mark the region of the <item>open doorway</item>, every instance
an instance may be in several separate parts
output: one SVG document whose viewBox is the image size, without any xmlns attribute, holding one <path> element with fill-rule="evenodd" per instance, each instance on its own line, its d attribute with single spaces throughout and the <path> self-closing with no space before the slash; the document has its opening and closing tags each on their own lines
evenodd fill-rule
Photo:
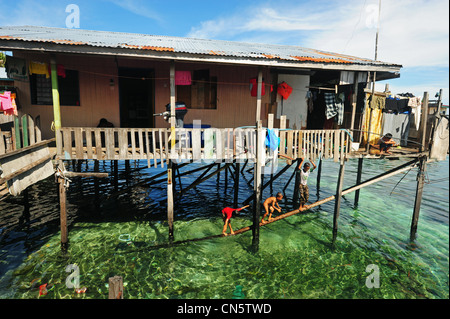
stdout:
<svg viewBox="0 0 450 319">
<path fill-rule="evenodd" d="M 119 85 L 120 107 L 120 126 L 127 128 L 150 128 L 154 127 L 154 121 L 153 117 L 154 109 L 154 83 L 152 79 L 154 78 L 154 71 L 151 69 L 125 68 L 119 68 Z"/>
</svg>

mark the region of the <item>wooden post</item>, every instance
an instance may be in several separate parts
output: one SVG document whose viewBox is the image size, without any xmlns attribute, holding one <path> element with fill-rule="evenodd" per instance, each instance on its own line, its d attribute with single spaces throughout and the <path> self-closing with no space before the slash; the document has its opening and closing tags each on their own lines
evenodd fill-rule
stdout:
<svg viewBox="0 0 450 319">
<path fill-rule="evenodd" d="M 22 147 L 20 129 L 20 121 L 18 116 L 14 116 L 14 132 L 13 137 L 14 135 L 15 144 L 14 146 L 16 150 L 21 148 Z"/>
<path fill-rule="evenodd" d="M 259 148 L 263 145 L 263 141 L 261 141 L 261 121 L 258 121 L 256 125 L 257 129 L 256 140 L 256 153 L 254 175 L 254 186 L 255 196 L 253 217 L 252 242 L 252 247 L 254 252 L 257 252 L 259 248 L 259 229 L 261 210 L 261 199 L 262 191 L 261 172 L 262 164 L 259 157 L 260 152 Z"/>
<path fill-rule="evenodd" d="M 357 185 L 361 183 L 361 179 L 363 162 L 363 157 L 359 158 L 358 161 L 357 176 L 356 183 Z M 355 191 L 354 205 L 355 207 L 358 206 L 359 198 L 359 194 L 360 190 L 359 189 Z"/>
<path fill-rule="evenodd" d="M 354 125 L 356 113 L 357 96 L 358 92 L 358 72 L 355 72 L 354 75 L 354 83 L 352 99 L 352 110 L 351 119 L 350 132 L 351 130 L 353 135 L 353 133 Z"/>
<path fill-rule="evenodd" d="M 372 87 L 372 91 L 370 107 L 368 104 L 369 110 L 365 110 L 367 115 L 367 111 L 369 111 L 368 113 L 369 119 L 369 123 L 367 135 L 367 142 L 366 149 L 367 153 L 369 153 L 370 147 L 370 136 L 372 120 L 371 115 L 372 117 L 372 111 L 374 100 L 376 76 L 376 72 L 373 72 Z"/>
<path fill-rule="evenodd" d="M 174 237 L 173 232 L 174 201 L 173 176 L 173 167 L 172 160 L 168 158 L 167 165 L 167 214 L 169 229 L 169 240 L 172 241 Z M 176 137 L 175 130 L 175 125 L 176 121 L 175 114 L 175 62 L 171 60 L 170 69 L 170 105 L 171 109 L 170 113 L 171 135 L 171 146 L 170 151 L 172 157 L 175 148 L 175 141 Z"/>
<path fill-rule="evenodd" d="M 343 184 L 345 167 L 345 159 L 341 157 L 340 167 L 337 185 L 335 201 L 334 213 L 333 222 L 333 243 L 334 243 L 337 236 L 338 223 L 338 219 L 340 211 L 340 208 L 342 193 Z"/>
<path fill-rule="evenodd" d="M 416 235 L 421 204 L 424 184 L 426 164 L 427 158 L 426 156 L 421 156 L 419 163 L 419 169 L 417 177 L 417 184 L 415 200 L 413 213 L 410 233 L 410 237 L 411 241 L 415 239 Z"/>
<path fill-rule="evenodd" d="M 323 153 L 321 158 L 319 158 L 319 162 L 318 167 L 316 187 L 317 191 L 317 196 L 319 196 L 320 186 L 321 177 L 322 167 L 323 157 Z"/>
<path fill-rule="evenodd" d="M 51 61 L 51 78 L 52 92 L 53 108 L 54 122 L 54 126 L 55 132 L 59 129 L 61 128 L 61 124 L 60 103 L 58 85 L 57 69 L 56 62 L 54 57 L 52 57 L 50 63 Z"/>
<path fill-rule="evenodd" d="M 64 250 L 67 247 L 68 239 L 67 214 L 66 205 L 66 189 L 65 182 L 64 178 L 58 177 L 59 189 L 60 214 L 60 219 L 61 241 L 61 246 Z"/>
<path fill-rule="evenodd" d="M 234 174 L 235 172 L 234 183 L 234 198 L 233 202 L 234 208 L 237 208 L 238 203 L 239 203 L 238 199 L 239 193 L 239 182 L 240 164 L 241 163 L 237 162 L 235 164 L 235 169 Z"/>
<path fill-rule="evenodd" d="M 261 118 L 260 119 L 261 111 L 261 104 L 262 86 L 262 70 L 260 67 L 258 70 L 257 90 L 257 99 L 256 116 L 256 120 L 257 124 L 258 122 Z"/>
<path fill-rule="evenodd" d="M 124 291 L 123 284 L 123 278 L 120 276 L 109 277 L 109 299 L 124 299 L 123 294 L 123 289 Z"/>
<path fill-rule="evenodd" d="M 426 143 L 427 143 L 426 139 L 427 131 L 428 111 L 428 106 L 429 96 L 428 92 L 424 92 L 423 98 L 422 101 L 422 112 L 419 133 L 421 137 L 422 135 L 421 144 L 418 151 L 422 152 L 426 151 Z"/>
</svg>

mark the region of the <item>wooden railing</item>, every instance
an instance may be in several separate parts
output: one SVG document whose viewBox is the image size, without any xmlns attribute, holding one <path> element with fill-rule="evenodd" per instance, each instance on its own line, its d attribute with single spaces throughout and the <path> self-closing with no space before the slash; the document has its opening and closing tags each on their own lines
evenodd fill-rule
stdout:
<svg viewBox="0 0 450 319">
<path fill-rule="evenodd" d="M 25 147 L 41 142 L 40 116 L 38 116 L 34 119 L 29 115 L 25 114 L 20 117 L 11 117 L 11 121 L 13 124 L 11 131 L 0 131 L 0 154 L 4 154 Z"/>
<path fill-rule="evenodd" d="M 114 160 L 146 159 L 149 166 L 157 167 L 158 163 L 163 167 L 166 160 L 209 160 L 230 162 L 234 160 L 256 160 L 256 128 L 226 128 L 216 129 L 176 128 L 176 145 L 171 153 L 170 129 L 164 128 L 98 128 L 76 127 L 63 127 L 56 132 L 57 152 L 57 157 L 61 159 L 75 159 Z M 277 154 L 293 159 L 304 157 L 314 160 L 320 157 L 327 159 L 332 158 L 337 161 L 348 153 L 350 135 L 344 130 L 274 130 L 280 138 L 280 145 Z M 269 151 L 265 144 L 263 138 L 260 145 L 266 150 L 266 159 L 273 157 L 273 152 Z M 262 136 L 266 136 L 267 130 L 263 129 Z"/>
</svg>

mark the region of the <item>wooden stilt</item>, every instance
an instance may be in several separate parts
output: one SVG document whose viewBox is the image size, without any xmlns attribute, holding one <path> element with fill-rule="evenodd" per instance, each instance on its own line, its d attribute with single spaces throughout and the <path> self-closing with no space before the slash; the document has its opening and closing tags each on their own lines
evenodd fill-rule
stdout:
<svg viewBox="0 0 450 319">
<path fill-rule="evenodd" d="M 253 215 L 252 241 L 252 248 L 255 253 L 259 250 L 259 229 L 261 210 L 262 183 L 261 182 L 261 170 L 262 166 L 260 162 L 259 155 L 260 152 L 259 149 L 262 145 L 261 137 L 262 125 L 261 121 L 258 121 L 257 124 L 256 149 L 256 157 L 254 173 L 254 185 L 255 197 Z"/>
<path fill-rule="evenodd" d="M 123 283 L 123 278 L 120 276 L 113 276 L 115 277 L 110 277 L 108 281 L 109 289 L 109 294 L 108 298 L 111 299 L 124 299 L 123 292 L 124 288 Z"/>
<path fill-rule="evenodd" d="M 340 167 L 337 186 L 335 201 L 334 213 L 333 222 L 333 241 L 334 243 L 337 236 L 338 222 L 342 194 L 342 190 L 344 177 L 345 165 L 345 159 L 341 159 Z"/>
<path fill-rule="evenodd" d="M 235 165 L 234 178 L 234 197 L 233 204 L 236 209 L 238 204 L 239 188 L 239 179 L 240 167 L 240 163 L 236 162 L 238 163 L 233 164 Z"/>
<path fill-rule="evenodd" d="M 416 235 L 421 204 L 424 184 L 425 176 L 426 160 L 427 160 L 426 156 L 424 156 L 420 158 L 419 165 L 419 169 L 417 177 L 417 184 L 415 200 L 413 213 L 410 233 L 410 237 L 411 241 L 415 239 Z"/>
<path fill-rule="evenodd" d="M 295 168 L 295 180 L 294 184 L 293 201 L 293 205 L 296 206 L 299 202 L 299 189 L 301 174 L 300 169 L 297 164 Z"/>
<path fill-rule="evenodd" d="M 174 237 L 173 233 L 174 207 L 173 185 L 172 162 L 170 159 L 167 164 L 168 164 L 167 175 L 167 215 L 169 231 L 169 240 L 172 241 Z"/>
<path fill-rule="evenodd" d="M 362 157 L 358 159 L 357 177 L 356 181 L 356 185 L 360 184 L 361 183 L 361 179 L 363 162 L 363 157 Z M 359 189 L 355 191 L 354 204 L 355 207 L 358 206 L 359 198 L 359 194 L 360 190 Z"/>
<path fill-rule="evenodd" d="M 317 174 L 316 191 L 317 197 L 319 197 L 320 187 L 321 176 L 322 168 L 322 164 L 323 158 L 320 158 L 319 161 Z"/>
<path fill-rule="evenodd" d="M 67 247 L 68 241 L 68 232 L 67 221 L 66 200 L 66 187 L 64 178 L 58 177 L 59 189 L 60 214 L 60 219 L 61 241 L 61 248 L 65 249 Z"/>
</svg>

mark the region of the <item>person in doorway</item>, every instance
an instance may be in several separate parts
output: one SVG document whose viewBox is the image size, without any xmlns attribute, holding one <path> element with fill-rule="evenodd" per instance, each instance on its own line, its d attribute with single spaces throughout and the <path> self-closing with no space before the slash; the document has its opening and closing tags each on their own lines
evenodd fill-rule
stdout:
<svg viewBox="0 0 450 319">
<path fill-rule="evenodd" d="M 380 152 L 380 155 L 383 155 L 384 153 L 388 154 L 392 154 L 389 150 L 391 147 L 396 145 L 395 141 L 392 139 L 392 135 L 391 133 L 387 133 L 379 139 L 378 143 Z"/>
<path fill-rule="evenodd" d="M 311 172 L 317 167 L 311 159 L 309 164 L 307 161 L 303 166 L 304 160 L 303 158 L 302 158 L 298 168 L 300 169 L 300 178 L 299 191 L 300 203 L 299 210 L 301 211 L 309 209 L 309 205 L 306 205 L 307 200 L 308 202 L 309 196 L 309 189 L 307 185 L 307 181 Z M 312 169 L 310 163 L 313 165 Z"/>
<path fill-rule="evenodd" d="M 240 208 L 234 209 L 230 207 L 225 207 L 222 211 L 222 215 L 224 223 L 224 225 L 222 233 L 225 236 L 227 236 L 227 229 L 229 226 L 230 230 L 230 234 L 233 235 L 234 235 L 234 231 L 232 229 L 230 220 L 233 216 L 236 213 L 250 206 L 248 205 L 247 205 Z"/>
<path fill-rule="evenodd" d="M 266 220 L 265 222 L 265 217 L 269 214 L 268 221 L 272 221 L 272 213 L 276 210 L 281 213 L 281 209 L 278 203 L 280 201 L 283 199 L 283 195 L 280 191 L 275 195 L 277 196 L 272 196 L 266 199 L 263 204 L 265 211 L 265 213 L 263 217 L 262 216 L 261 224 L 264 224 L 268 222 Z"/>
</svg>

